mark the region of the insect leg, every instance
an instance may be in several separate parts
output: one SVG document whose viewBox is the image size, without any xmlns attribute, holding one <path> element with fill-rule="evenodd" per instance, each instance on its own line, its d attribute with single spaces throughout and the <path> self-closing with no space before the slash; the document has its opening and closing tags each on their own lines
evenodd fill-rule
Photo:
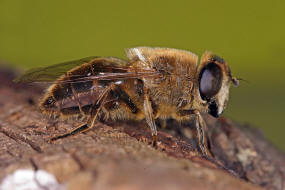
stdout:
<svg viewBox="0 0 285 190">
<path fill-rule="evenodd" d="M 115 85 L 111 84 L 110 86 L 106 88 L 102 94 L 101 94 L 96 102 L 92 107 L 92 111 L 90 116 L 86 124 L 82 125 L 75 129 L 67 133 L 54 137 L 50 139 L 51 142 L 56 140 L 70 136 L 72 136 L 78 134 L 82 132 L 85 132 L 89 130 L 94 127 L 95 122 L 97 118 L 98 114 L 99 113 L 101 109 L 104 104 L 104 102 L 108 95 L 110 91 L 113 87 Z M 90 126 L 89 124 L 90 122 Z"/>
<path fill-rule="evenodd" d="M 196 131 L 197 129 L 198 140 L 199 146 L 203 155 L 206 156 L 210 156 L 211 154 L 207 146 L 207 141 L 205 133 L 206 124 L 199 111 L 198 110 L 194 110 L 193 113 L 194 113 L 196 117 L 195 121 Z"/>
<path fill-rule="evenodd" d="M 225 170 L 235 177 L 236 177 L 240 176 L 234 171 L 230 169 L 223 165 L 213 157 L 209 150 L 207 146 L 207 141 L 205 133 L 205 130 L 206 124 L 203 119 L 199 111 L 197 110 L 183 110 L 179 111 L 180 116 L 181 115 L 196 115 L 195 124 L 197 130 L 198 138 L 198 142 L 199 146 L 204 158 L 211 162 L 215 164 L 220 168 Z"/>
<path fill-rule="evenodd" d="M 191 115 L 195 115 L 195 126 L 197 131 L 198 141 L 199 147 L 203 155 L 207 157 L 211 155 L 211 154 L 207 146 L 207 141 L 205 133 L 206 124 L 203 119 L 199 111 L 197 110 L 180 110 L 179 113 L 179 115 L 184 116 Z"/>
<path fill-rule="evenodd" d="M 70 136 L 75 135 L 88 130 L 89 128 L 88 124 L 87 123 L 83 125 L 82 125 L 79 127 L 78 127 L 75 129 L 67 133 L 60 135 L 57 136 L 50 139 L 50 142 L 56 141 L 56 140 L 64 138 Z"/>
<path fill-rule="evenodd" d="M 155 122 L 153 114 L 153 110 L 152 108 L 150 99 L 148 94 L 148 90 L 145 86 L 144 89 L 144 110 L 147 124 L 148 124 L 151 130 L 153 139 L 152 141 L 152 145 L 155 147 L 157 143 L 157 131 Z"/>
</svg>

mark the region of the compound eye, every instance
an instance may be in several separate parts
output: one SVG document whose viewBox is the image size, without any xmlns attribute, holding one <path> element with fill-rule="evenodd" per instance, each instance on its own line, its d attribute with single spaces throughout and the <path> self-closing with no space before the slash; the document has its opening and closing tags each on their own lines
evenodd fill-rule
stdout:
<svg viewBox="0 0 285 190">
<path fill-rule="evenodd" d="M 204 100 L 208 100 L 218 93 L 219 89 L 220 90 L 222 83 L 222 72 L 219 66 L 218 66 L 214 63 L 210 63 L 206 65 L 202 70 L 199 77 L 199 89 L 201 97 Z"/>
</svg>

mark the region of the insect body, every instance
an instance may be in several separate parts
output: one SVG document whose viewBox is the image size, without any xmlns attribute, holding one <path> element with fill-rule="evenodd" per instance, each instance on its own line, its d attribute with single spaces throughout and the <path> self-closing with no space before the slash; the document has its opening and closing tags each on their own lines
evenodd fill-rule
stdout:
<svg viewBox="0 0 285 190">
<path fill-rule="evenodd" d="M 52 138 L 54 140 L 75 134 L 92 128 L 98 118 L 116 120 L 145 120 L 151 130 L 153 138 L 153 145 L 155 145 L 157 140 L 157 131 L 155 121 L 157 119 L 164 120 L 171 118 L 181 121 L 195 119 L 200 149 L 204 155 L 209 155 L 204 132 L 205 124 L 200 113 L 208 113 L 215 117 L 219 116 L 225 108 L 228 100 L 230 84 L 232 82 L 238 86 L 238 80 L 232 77 L 230 69 L 226 62 L 221 58 L 209 52 L 205 52 L 202 57 L 198 67 L 198 57 L 194 54 L 188 51 L 166 48 L 135 47 L 127 50 L 126 52 L 128 59 L 127 61 L 112 57 L 91 57 L 76 61 L 56 65 L 44 68 L 36 69 L 29 71 L 17 80 L 24 82 L 35 82 L 56 81 L 48 89 L 45 95 L 40 102 L 40 107 L 44 114 L 66 117 L 77 115 L 81 115 L 87 118 L 86 124 L 81 126 L 69 133 Z"/>
</svg>

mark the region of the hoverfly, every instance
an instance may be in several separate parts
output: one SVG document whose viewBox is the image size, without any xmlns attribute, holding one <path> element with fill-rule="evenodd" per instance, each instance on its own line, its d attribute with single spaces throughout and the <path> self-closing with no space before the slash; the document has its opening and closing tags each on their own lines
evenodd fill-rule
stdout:
<svg viewBox="0 0 285 190">
<path fill-rule="evenodd" d="M 207 113 L 218 118 L 225 108 L 229 97 L 230 82 L 238 86 L 238 80 L 232 76 L 229 66 L 222 58 L 217 56 L 210 52 L 205 52 L 202 57 L 198 67 L 198 56 L 188 51 L 168 48 L 135 47 L 126 50 L 127 61 L 113 57 L 90 57 L 43 68 L 33 69 L 24 74 L 15 81 L 20 82 L 53 82 L 46 92 L 39 105 L 40 108 L 44 114 L 65 117 L 80 115 L 86 117 L 86 123 L 70 132 L 51 139 L 52 141 L 79 133 L 91 129 L 99 118 L 106 120 L 145 120 L 151 131 L 153 138 L 152 144 L 155 146 L 157 142 L 157 129 L 155 119 L 165 120 L 171 118 L 179 121 L 194 120 L 196 126 L 199 146 L 203 155 L 210 155 L 209 151 L 207 147 L 205 135 L 205 123 L 200 113 Z"/>
</svg>

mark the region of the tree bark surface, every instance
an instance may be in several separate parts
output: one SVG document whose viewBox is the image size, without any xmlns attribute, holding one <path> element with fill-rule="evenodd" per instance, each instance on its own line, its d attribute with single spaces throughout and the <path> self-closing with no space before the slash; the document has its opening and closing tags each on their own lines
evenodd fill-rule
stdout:
<svg viewBox="0 0 285 190">
<path fill-rule="evenodd" d="M 40 112 L 37 107 L 37 103 L 42 94 L 42 88 L 38 86 L 15 84 L 11 81 L 15 77 L 13 72 L 2 69 L 0 75 L 0 181 L 16 170 L 26 168 L 34 170 L 44 170 L 54 175 L 60 184 L 65 184 L 65 189 L 72 190 L 78 189 L 89 190 L 93 189 L 106 190 L 112 189 L 119 190 L 155 190 L 159 189 L 170 190 L 174 189 L 229 190 L 257 190 L 261 189 L 280 190 L 285 190 L 285 156 L 265 139 L 261 132 L 248 125 L 241 125 L 226 118 L 214 119 L 206 114 L 204 117 L 207 123 L 210 149 L 214 157 L 213 160 L 201 157 L 196 143 L 195 132 L 191 123 L 180 124 L 172 120 L 168 121 L 166 129 L 159 129 L 158 136 L 158 145 L 156 149 L 150 145 L 151 141 L 150 131 L 143 122 L 115 122 L 97 123 L 95 128 L 85 133 L 59 140 L 54 143 L 48 143 L 49 138 L 69 131 L 82 123 L 77 120 L 62 121 L 45 117 Z"/>
</svg>

